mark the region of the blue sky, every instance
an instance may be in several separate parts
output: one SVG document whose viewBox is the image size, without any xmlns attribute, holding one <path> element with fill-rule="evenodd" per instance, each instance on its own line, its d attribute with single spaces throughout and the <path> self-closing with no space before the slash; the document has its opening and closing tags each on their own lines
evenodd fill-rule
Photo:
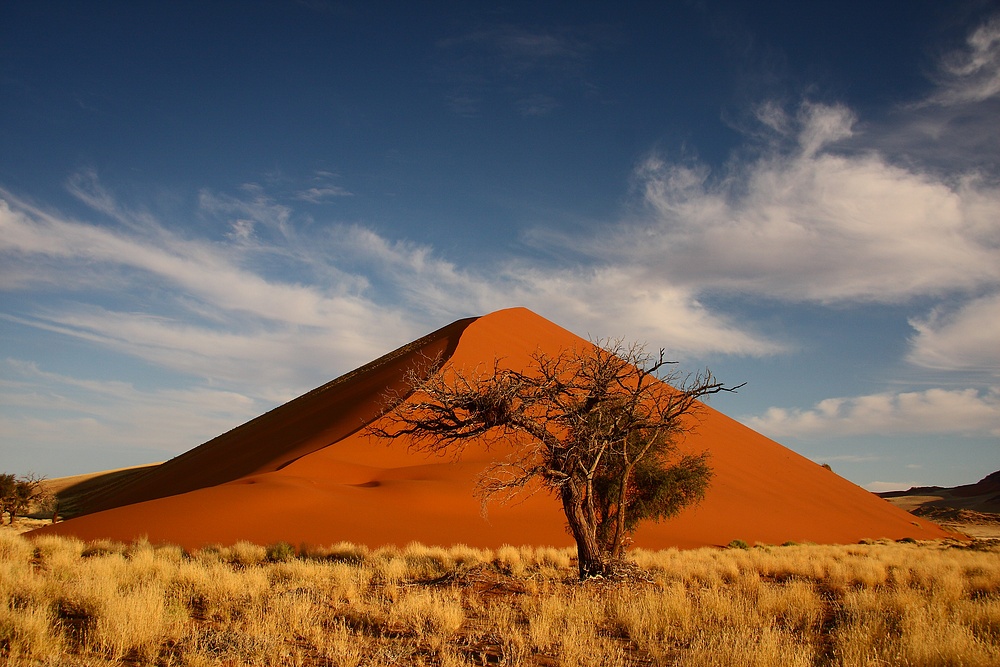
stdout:
<svg viewBox="0 0 1000 667">
<path fill-rule="evenodd" d="M 871 490 L 972 482 L 1000 468 L 1000 12 L 994 1 L 586 3 L 568 10 L 529 2 L 483 7 L 475 3 L 260 2 L 5 2 L 0 15 L 0 469 L 58 476 L 167 459 L 454 319 L 521 304 L 585 337 L 619 336 L 661 346 L 692 371 L 705 366 L 743 391 L 713 399 L 713 406 Z"/>
</svg>

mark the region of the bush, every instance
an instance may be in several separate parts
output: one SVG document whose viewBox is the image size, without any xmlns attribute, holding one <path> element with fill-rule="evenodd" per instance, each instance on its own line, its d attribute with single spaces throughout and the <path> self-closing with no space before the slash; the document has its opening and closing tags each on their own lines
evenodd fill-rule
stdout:
<svg viewBox="0 0 1000 667">
<path fill-rule="evenodd" d="M 740 549 L 747 550 L 750 548 L 747 542 L 741 539 L 733 539 L 727 546 L 731 549 Z"/>
<path fill-rule="evenodd" d="M 297 555 L 295 547 L 286 542 L 280 542 L 266 546 L 266 557 L 269 562 L 286 562 L 294 559 Z"/>
</svg>

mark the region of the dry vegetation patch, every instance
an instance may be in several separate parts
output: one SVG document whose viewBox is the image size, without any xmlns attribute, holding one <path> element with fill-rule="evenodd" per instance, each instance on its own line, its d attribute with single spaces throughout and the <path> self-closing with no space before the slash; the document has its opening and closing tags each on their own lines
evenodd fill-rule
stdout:
<svg viewBox="0 0 1000 667">
<path fill-rule="evenodd" d="M 186 553 L 176 547 L 46 538 L 30 541 L 11 532 L 0 533 L 0 658 L 6 665 L 446 665 L 1000 665 L 1000 543 L 878 543 L 844 546 L 808 545 L 631 553 L 634 565 L 622 579 L 578 582 L 572 550 L 527 547 L 486 550 L 459 545 L 449 548 L 412 545 L 371 550 L 350 544 L 304 548 L 291 558 L 287 549 L 241 543 Z"/>
</svg>

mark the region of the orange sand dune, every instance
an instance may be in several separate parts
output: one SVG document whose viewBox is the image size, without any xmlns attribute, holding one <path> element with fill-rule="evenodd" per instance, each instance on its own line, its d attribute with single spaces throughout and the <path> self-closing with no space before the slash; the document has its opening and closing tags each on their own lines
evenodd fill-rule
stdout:
<svg viewBox="0 0 1000 667">
<path fill-rule="evenodd" d="M 360 428 L 378 414 L 380 393 L 388 386 L 398 387 L 404 371 L 424 354 L 449 356 L 458 367 L 490 366 L 497 356 L 507 365 L 523 367 L 532 351 L 552 353 L 589 343 L 526 309 L 516 308 L 457 322 L 153 469 L 146 477 L 101 498 L 96 512 L 37 530 L 32 534 L 58 534 L 128 541 L 143 536 L 154 542 L 172 542 L 191 548 L 213 543 L 229 544 L 244 539 L 260 543 L 327 544 L 345 540 L 374 546 L 417 542 L 495 547 L 504 544 L 571 545 L 557 501 L 540 493 L 515 506 L 493 506 L 485 520 L 474 492 L 476 477 L 490 459 L 505 453 L 471 446 L 459 461 L 410 452 L 403 440 L 388 444 L 368 438 Z M 790 540 L 848 544 L 864 538 L 941 538 L 951 536 L 930 522 L 920 520 L 707 406 L 684 447 L 710 451 L 716 475 L 703 504 L 668 522 L 641 526 L 634 545 L 653 548 L 723 545 L 734 539 L 775 544 Z"/>
</svg>

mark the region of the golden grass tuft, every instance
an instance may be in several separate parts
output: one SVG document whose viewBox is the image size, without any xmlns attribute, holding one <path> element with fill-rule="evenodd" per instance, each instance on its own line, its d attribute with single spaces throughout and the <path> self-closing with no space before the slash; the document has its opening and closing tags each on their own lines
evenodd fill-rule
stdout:
<svg viewBox="0 0 1000 667">
<path fill-rule="evenodd" d="M 449 548 L 412 544 L 373 550 L 345 543 L 324 547 L 300 546 L 292 558 L 286 544 L 279 559 L 268 556 L 273 547 L 241 543 L 186 552 L 176 547 L 39 537 L 33 542 L 12 533 L 0 533 L 0 663 L 7 665 L 300 665 L 659 665 L 1000 665 L 1000 544 L 977 545 L 876 543 L 845 546 L 796 545 L 739 549 L 633 551 L 634 569 L 626 579 L 576 582 L 571 549 L 504 546 L 494 551 L 459 545 Z"/>
</svg>

